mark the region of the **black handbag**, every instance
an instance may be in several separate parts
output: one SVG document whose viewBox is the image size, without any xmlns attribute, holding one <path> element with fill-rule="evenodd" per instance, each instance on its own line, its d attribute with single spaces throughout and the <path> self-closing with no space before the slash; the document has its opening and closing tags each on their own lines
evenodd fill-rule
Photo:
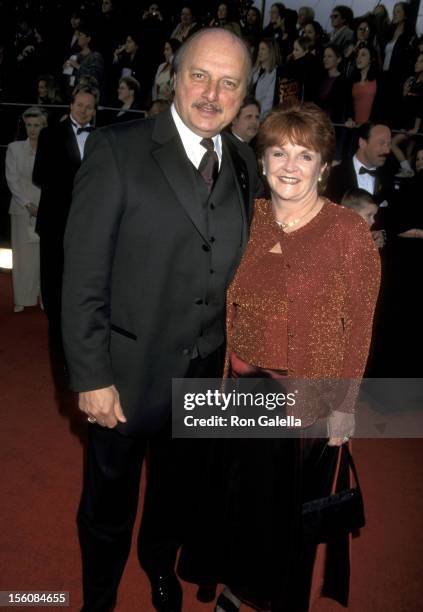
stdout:
<svg viewBox="0 0 423 612">
<path fill-rule="evenodd" d="M 354 532 L 365 525 L 364 505 L 360 486 L 354 462 L 347 445 L 343 445 L 340 451 L 341 455 L 340 460 L 341 462 L 343 453 L 354 476 L 356 487 L 338 491 L 328 496 L 306 502 L 302 505 L 302 517 L 303 537 L 306 542 L 324 543 L 343 534 Z"/>
</svg>

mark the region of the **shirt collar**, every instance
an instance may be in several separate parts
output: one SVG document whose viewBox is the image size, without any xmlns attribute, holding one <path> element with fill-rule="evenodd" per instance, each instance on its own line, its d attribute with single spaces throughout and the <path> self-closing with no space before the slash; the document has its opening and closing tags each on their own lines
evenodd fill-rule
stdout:
<svg viewBox="0 0 423 612">
<path fill-rule="evenodd" d="M 376 170 L 376 167 L 368 167 L 364 164 L 354 155 L 353 158 L 353 162 L 355 171 L 357 175 L 358 175 L 360 168 L 363 167 L 367 169 L 372 171 Z"/>
<path fill-rule="evenodd" d="M 179 115 L 174 104 L 171 105 L 171 113 L 179 135 L 182 141 L 185 150 L 189 158 L 191 158 L 190 152 L 200 147 L 204 154 L 205 150 L 200 144 L 202 137 L 196 134 L 189 128 L 188 128 Z M 217 154 L 220 164 L 222 157 L 222 146 L 221 135 L 218 134 L 212 138 L 216 154 Z"/>
<path fill-rule="evenodd" d="M 235 129 L 231 129 L 231 133 L 240 141 L 244 143 L 247 142 L 243 140 L 234 130 Z"/>
<path fill-rule="evenodd" d="M 70 114 L 69 116 L 71 123 L 72 126 L 75 131 L 79 128 L 86 127 L 90 127 L 92 124 L 89 122 L 83 126 Z"/>
</svg>

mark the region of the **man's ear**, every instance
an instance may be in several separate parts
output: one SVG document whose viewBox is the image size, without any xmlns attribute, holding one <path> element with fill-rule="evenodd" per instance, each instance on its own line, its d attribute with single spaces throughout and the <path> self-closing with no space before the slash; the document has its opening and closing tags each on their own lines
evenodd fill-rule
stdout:
<svg viewBox="0 0 423 612">
<path fill-rule="evenodd" d="M 367 143 L 368 142 L 364 139 L 360 137 L 358 141 L 358 145 L 360 149 L 364 149 L 366 147 Z"/>
</svg>

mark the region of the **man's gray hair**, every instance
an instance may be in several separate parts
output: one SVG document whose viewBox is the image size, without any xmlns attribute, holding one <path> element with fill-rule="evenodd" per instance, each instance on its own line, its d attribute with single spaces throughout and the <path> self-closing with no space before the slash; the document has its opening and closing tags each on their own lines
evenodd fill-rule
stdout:
<svg viewBox="0 0 423 612">
<path fill-rule="evenodd" d="M 222 28 L 215 28 L 207 27 L 209 28 L 204 28 L 191 35 L 181 46 L 177 51 L 174 57 L 172 65 L 175 73 L 179 71 L 185 56 L 192 44 L 194 42 L 203 36 L 210 33 L 223 32 L 235 42 L 238 43 L 245 52 L 245 56 L 247 61 L 247 83 L 249 82 L 252 70 L 252 63 L 250 51 L 244 40 L 232 32 Z"/>
</svg>

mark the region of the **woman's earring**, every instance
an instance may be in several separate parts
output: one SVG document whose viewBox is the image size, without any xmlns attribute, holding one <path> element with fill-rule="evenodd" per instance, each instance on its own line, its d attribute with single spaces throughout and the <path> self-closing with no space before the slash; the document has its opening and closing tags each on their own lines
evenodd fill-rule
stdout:
<svg viewBox="0 0 423 612">
<path fill-rule="evenodd" d="M 266 169 L 263 165 L 263 169 L 262 172 L 265 177 L 266 175 Z"/>
<path fill-rule="evenodd" d="M 319 184 L 322 180 L 322 176 L 319 176 L 318 180 Z"/>
</svg>

